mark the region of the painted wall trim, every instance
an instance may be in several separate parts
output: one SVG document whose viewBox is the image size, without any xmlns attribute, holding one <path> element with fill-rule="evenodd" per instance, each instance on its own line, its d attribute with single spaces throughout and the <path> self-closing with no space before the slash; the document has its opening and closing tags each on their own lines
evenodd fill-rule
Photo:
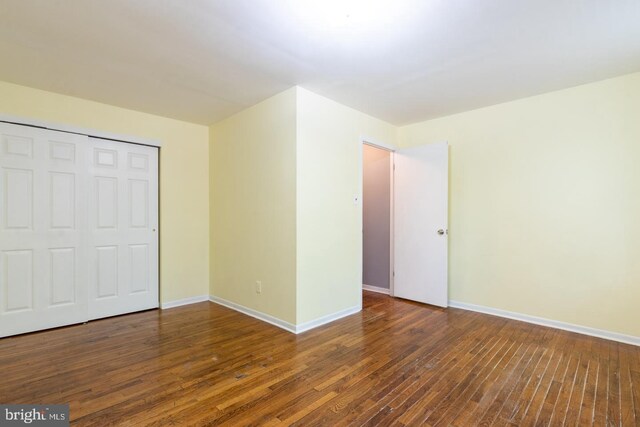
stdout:
<svg viewBox="0 0 640 427">
<path fill-rule="evenodd" d="M 212 302 L 234 310 L 257 319 L 271 324 L 292 333 L 296 333 L 296 325 L 277 318 L 273 316 L 258 311 L 227 300 L 213 295 L 208 298 Z"/>
<path fill-rule="evenodd" d="M 296 325 L 296 333 L 302 333 L 326 324 L 330 323 L 334 321 L 357 313 L 362 310 L 362 305 L 351 307 L 344 310 L 339 311 L 329 315 L 325 316 L 300 324 Z"/>
<path fill-rule="evenodd" d="M 168 309 L 181 306 L 202 302 L 209 301 L 209 295 L 201 295 L 197 296 L 191 297 L 165 302 L 160 305 L 161 309 Z"/>
<path fill-rule="evenodd" d="M 64 124 L 47 122 L 41 120 L 16 116 L 0 113 L 0 121 L 20 125 L 25 125 L 52 130 L 84 135 L 88 136 L 117 141 L 157 147 L 161 147 L 161 142 L 156 140 L 102 131 Z"/>
<path fill-rule="evenodd" d="M 359 143 L 362 144 L 366 144 L 376 146 L 379 148 L 382 148 L 388 150 L 392 152 L 396 151 L 400 148 L 399 147 L 393 144 L 381 141 L 367 136 L 361 135 L 359 139 Z"/>
<path fill-rule="evenodd" d="M 504 310 L 490 307 L 449 300 L 449 307 L 462 309 L 496 316 L 554 328 L 581 334 L 637 346 L 640 346 L 640 337 L 633 336 L 582 326 L 564 322 Z"/>
<path fill-rule="evenodd" d="M 360 218 L 363 218 L 364 198 L 364 145 L 368 145 L 387 150 L 390 152 L 389 160 L 390 164 L 389 175 L 390 173 L 390 198 L 389 202 L 390 212 L 390 226 L 389 230 L 390 236 L 389 242 L 390 246 L 390 257 L 389 262 L 390 266 L 389 273 L 389 290 L 388 295 L 394 295 L 395 279 L 394 275 L 395 263 L 394 241 L 395 237 L 395 217 L 394 208 L 395 186 L 395 152 L 400 148 L 393 144 L 384 142 L 365 136 L 361 135 L 358 142 L 358 148 L 359 152 L 358 165 L 359 194 L 360 198 Z M 361 269 L 361 276 L 364 274 Z"/>
<path fill-rule="evenodd" d="M 379 293 L 383 294 L 390 295 L 390 289 L 374 286 L 363 284 L 362 286 L 363 290 Z"/>
<path fill-rule="evenodd" d="M 356 306 L 325 316 L 297 325 L 282 320 L 275 317 L 241 305 L 216 296 L 211 295 L 208 299 L 212 302 L 234 310 L 257 319 L 271 324 L 292 333 L 297 334 L 308 331 L 315 328 L 356 313 L 360 312 L 362 309 L 361 305 Z"/>
</svg>

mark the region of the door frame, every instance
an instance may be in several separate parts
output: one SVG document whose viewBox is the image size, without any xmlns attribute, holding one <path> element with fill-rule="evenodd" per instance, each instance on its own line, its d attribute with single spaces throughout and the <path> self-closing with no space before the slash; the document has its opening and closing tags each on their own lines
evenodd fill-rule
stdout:
<svg viewBox="0 0 640 427">
<path fill-rule="evenodd" d="M 398 147 L 392 144 L 382 142 L 366 136 L 361 136 L 358 142 L 359 156 L 359 183 L 360 205 L 360 217 L 363 218 L 364 212 L 364 190 L 363 183 L 364 163 L 363 159 L 364 153 L 364 145 L 370 146 L 390 152 L 389 160 L 390 162 L 390 196 L 389 201 L 390 217 L 389 262 L 389 295 L 394 297 L 394 155 Z M 363 233 L 364 225 L 363 223 L 361 233 Z M 363 282 L 363 273 L 360 281 Z M 363 283 L 359 284 L 362 288 Z"/>
</svg>

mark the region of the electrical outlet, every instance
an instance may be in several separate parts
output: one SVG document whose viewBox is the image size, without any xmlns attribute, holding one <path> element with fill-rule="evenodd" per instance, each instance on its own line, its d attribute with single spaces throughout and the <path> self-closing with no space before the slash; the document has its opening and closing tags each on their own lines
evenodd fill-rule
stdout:
<svg viewBox="0 0 640 427">
<path fill-rule="evenodd" d="M 255 286 L 255 290 L 257 294 L 261 294 L 262 290 L 262 282 L 260 281 L 256 281 Z"/>
</svg>

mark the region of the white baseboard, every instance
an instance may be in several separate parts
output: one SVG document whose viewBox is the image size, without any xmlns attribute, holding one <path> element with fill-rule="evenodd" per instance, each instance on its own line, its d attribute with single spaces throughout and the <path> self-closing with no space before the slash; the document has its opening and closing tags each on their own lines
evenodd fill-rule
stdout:
<svg viewBox="0 0 640 427">
<path fill-rule="evenodd" d="M 271 324 L 292 333 L 296 333 L 296 325 L 293 324 L 264 313 L 258 311 L 241 305 L 216 296 L 211 295 L 208 299 L 212 302 L 234 310 L 257 319 Z"/>
<path fill-rule="evenodd" d="M 363 290 L 365 290 L 369 291 L 383 294 L 390 295 L 390 290 L 386 288 L 379 287 L 367 285 L 363 284 L 362 286 Z"/>
<path fill-rule="evenodd" d="M 209 300 L 209 295 L 201 295 L 199 296 L 190 297 L 182 299 L 166 302 L 161 303 L 160 307 L 163 309 L 167 309 L 195 303 L 203 302 Z"/>
<path fill-rule="evenodd" d="M 347 316 L 360 312 L 363 306 L 359 305 L 341 311 L 306 322 L 301 324 L 296 325 L 296 333 L 298 334 L 326 324 Z"/>
<path fill-rule="evenodd" d="M 271 324 L 292 333 L 297 334 L 304 332 L 347 316 L 359 312 L 362 308 L 360 305 L 325 316 L 311 321 L 296 325 L 258 311 L 227 300 L 216 296 L 211 295 L 208 299 L 212 302 L 234 310 L 257 319 Z"/>
<path fill-rule="evenodd" d="M 534 324 L 568 331 L 623 343 L 640 346 L 640 337 L 632 336 L 573 324 L 514 312 L 494 308 L 450 300 L 448 305 L 451 307 L 487 314 Z"/>
</svg>

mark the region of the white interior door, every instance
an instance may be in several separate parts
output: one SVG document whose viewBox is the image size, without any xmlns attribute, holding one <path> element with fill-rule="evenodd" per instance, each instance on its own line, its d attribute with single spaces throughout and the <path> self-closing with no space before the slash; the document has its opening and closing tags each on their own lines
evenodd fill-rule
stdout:
<svg viewBox="0 0 640 427">
<path fill-rule="evenodd" d="M 83 260 L 83 236 L 86 220 L 85 206 L 83 202 L 86 180 L 84 158 L 87 140 L 85 136 L 9 124 L 0 123 L 0 337 L 86 321 L 87 315 L 86 279 L 87 275 L 86 264 Z"/>
<path fill-rule="evenodd" d="M 88 158 L 90 181 L 89 204 L 88 263 L 90 267 L 89 278 L 89 318 L 94 319 L 158 307 L 158 152 L 157 148 L 94 138 L 90 138 L 90 147 Z"/>
<path fill-rule="evenodd" d="M 394 296 L 444 307 L 448 305 L 448 290 L 447 259 L 448 243 L 448 144 L 444 142 L 395 151 L 394 200 Z"/>
</svg>

